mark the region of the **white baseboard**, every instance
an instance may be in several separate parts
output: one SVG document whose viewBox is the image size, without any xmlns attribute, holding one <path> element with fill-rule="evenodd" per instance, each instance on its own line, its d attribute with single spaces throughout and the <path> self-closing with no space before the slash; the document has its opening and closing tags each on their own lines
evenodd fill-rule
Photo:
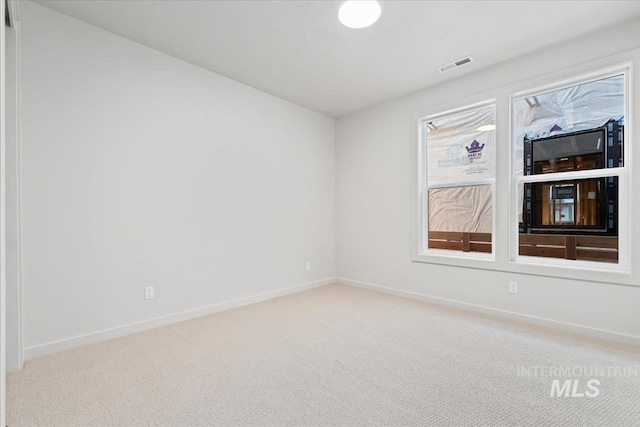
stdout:
<svg viewBox="0 0 640 427">
<path fill-rule="evenodd" d="M 393 295 L 452 307 L 459 308 L 475 312 L 537 325 L 547 327 L 581 335 L 605 340 L 633 346 L 640 347 L 640 337 L 590 327 L 586 326 L 539 317 L 480 305 L 408 291 L 337 277 L 336 282 L 341 284 Z"/>
<path fill-rule="evenodd" d="M 30 347 L 23 350 L 24 360 L 30 360 L 42 356 L 127 335 L 203 316 L 276 298 L 334 283 L 336 282 L 336 278 L 329 278 L 321 280 L 279 289 L 255 295 L 222 302 L 146 320 L 77 336 Z"/>
</svg>

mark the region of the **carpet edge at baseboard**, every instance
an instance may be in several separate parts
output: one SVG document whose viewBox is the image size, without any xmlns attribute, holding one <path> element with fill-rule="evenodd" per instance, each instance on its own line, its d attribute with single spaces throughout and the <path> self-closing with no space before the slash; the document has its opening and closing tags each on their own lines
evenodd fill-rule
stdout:
<svg viewBox="0 0 640 427">
<path fill-rule="evenodd" d="M 550 328 L 585 336 L 637 347 L 640 347 L 640 336 L 630 335 L 557 320 L 549 319 L 471 303 L 409 291 L 345 278 L 337 277 L 336 282 L 340 284 L 393 295 L 466 310 L 478 313 L 519 321 L 526 323 Z"/>
<path fill-rule="evenodd" d="M 335 283 L 337 279 L 333 277 L 305 283 L 249 296 L 221 302 L 136 322 L 71 337 L 29 347 L 23 349 L 23 360 L 27 361 L 39 357 L 63 351 L 120 337 L 208 315 L 248 305 Z"/>
</svg>

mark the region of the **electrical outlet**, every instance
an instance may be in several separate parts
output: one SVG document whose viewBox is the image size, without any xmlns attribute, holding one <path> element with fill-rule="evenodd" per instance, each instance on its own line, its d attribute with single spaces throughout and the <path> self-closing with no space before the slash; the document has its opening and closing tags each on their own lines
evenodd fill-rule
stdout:
<svg viewBox="0 0 640 427">
<path fill-rule="evenodd" d="M 311 270 L 311 263 L 309 260 L 306 264 L 306 270 L 309 271 Z"/>
<path fill-rule="evenodd" d="M 510 281 L 512 282 L 509 282 L 509 292 L 513 294 L 517 294 L 518 292 L 518 283 L 514 281 Z"/>
<path fill-rule="evenodd" d="M 154 287 L 152 286 L 147 286 L 149 287 L 145 287 L 145 300 L 153 299 L 154 297 Z"/>
</svg>

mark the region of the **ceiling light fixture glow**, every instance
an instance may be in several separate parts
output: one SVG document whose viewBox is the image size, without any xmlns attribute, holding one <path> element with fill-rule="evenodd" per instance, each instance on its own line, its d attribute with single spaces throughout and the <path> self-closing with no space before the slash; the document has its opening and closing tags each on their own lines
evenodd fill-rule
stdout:
<svg viewBox="0 0 640 427">
<path fill-rule="evenodd" d="M 373 0 L 349 0 L 342 4 L 339 10 L 338 17 L 342 24 L 350 28 L 358 29 L 367 27 L 375 23 L 379 18 L 381 14 L 381 8 L 378 2 Z"/>
<path fill-rule="evenodd" d="M 481 132 L 484 132 L 491 131 L 495 130 L 496 126 L 494 125 L 482 125 L 484 126 L 480 126 L 477 130 Z"/>
</svg>

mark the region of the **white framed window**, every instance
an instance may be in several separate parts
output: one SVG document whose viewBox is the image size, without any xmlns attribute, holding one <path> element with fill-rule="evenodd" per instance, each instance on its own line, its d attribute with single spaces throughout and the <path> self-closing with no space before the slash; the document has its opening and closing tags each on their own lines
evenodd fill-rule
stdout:
<svg viewBox="0 0 640 427">
<path fill-rule="evenodd" d="M 629 115 L 629 65 L 615 67 L 510 95 L 511 131 L 511 179 L 510 262 L 517 263 L 603 271 L 629 272 L 630 247 L 629 234 L 629 171 L 630 125 L 625 120 Z"/>
<path fill-rule="evenodd" d="M 417 255 L 494 260 L 494 235 L 496 120 L 495 100 L 491 100 L 457 109 L 418 118 L 418 194 L 419 202 Z"/>
</svg>

